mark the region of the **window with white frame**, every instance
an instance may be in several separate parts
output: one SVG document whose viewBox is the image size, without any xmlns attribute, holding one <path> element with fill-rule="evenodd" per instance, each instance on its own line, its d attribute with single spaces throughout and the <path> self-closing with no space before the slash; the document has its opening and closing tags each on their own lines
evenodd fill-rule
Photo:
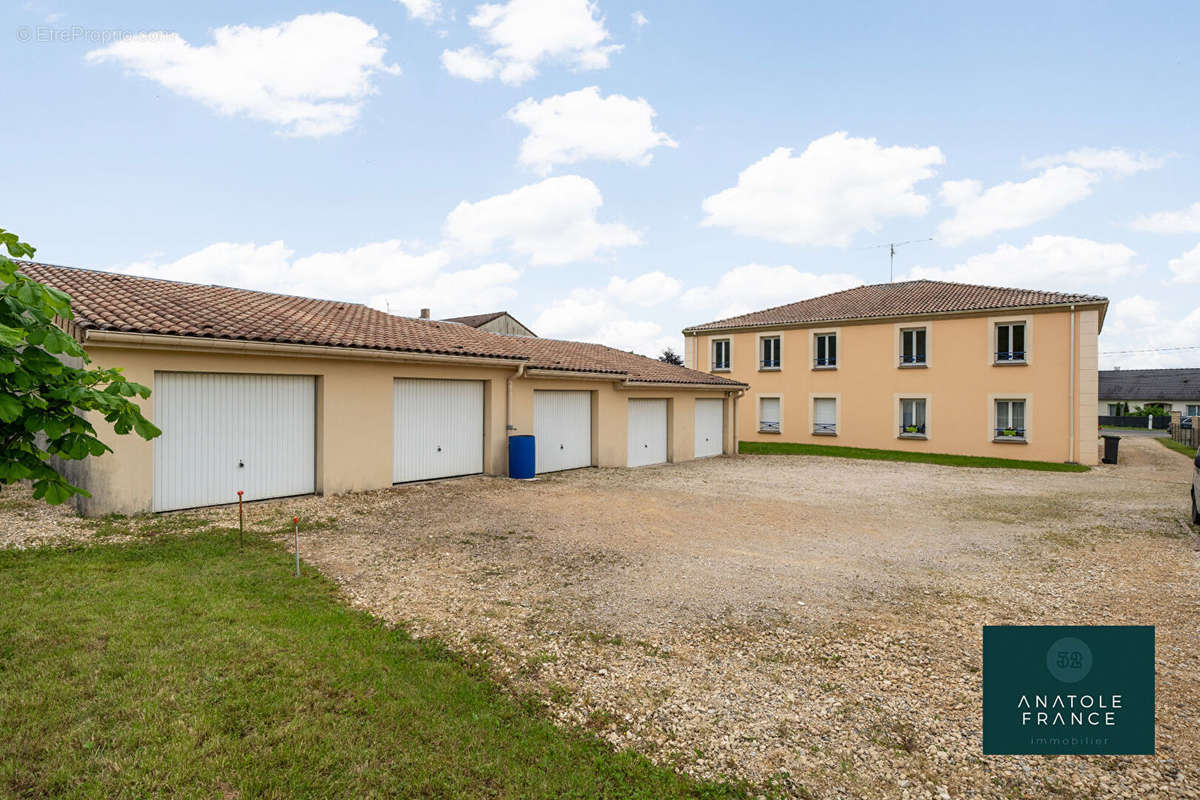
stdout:
<svg viewBox="0 0 1200 800">
<path fill-rule="evenodd" d="M 712 341 L 712 370 L 726 370 L 730 369 L 731 343 L 729 339 L 718 339 Z"/>
<path fill-rule="evenodd" d="M 836 398 L 815 398 L 813 402 L 813 434 L 818 435 L 837 435 L 837 417 Z"/>
<path fill-rule="evenodd" d="M 1026 404 L 1024 400 L 995 400 L 995 428 L 994 435 L 996 439 L 1007 440 L 1024 440 L 1026 436 L 1026 427 L 1025 416 Z"/>
<path fill-rule="evenodd" d="M 780 433 L 780 414 L 781 400 L 777 397 L 764 397 L 760 399 L 759 431 L 766 433 Z"/>
<path fill-rule="evenodd" d="M 900 361 L 901 365 L 926 365 L 926 343 L 927 335 L 926 328 L 901 329 L 901 346 Z"/>
<path fill-rule="evenodd" d="M 1186 416 L 1191 417 L 1196 417 L 1200 416 L 1200 404 L 1188 404 L 1186 407 Z"/>
<path fill-rule="evenodd" d="M 1024 322 L 1015 322 L 1011 323 L 998 323 L 995 327 L 995 362 L 1000 363 L 1019 363 L 1027 360 L 1026 343 L 1026 326 Z"/>
<path fill-rule="evenodd" d="M 922 398 L 901 398 L 900 403 L 900 436 L 925 436 L 927 432 L 926 425 L 926 400 Z"/>
<path fill-rule="evenodd" d="M 781 367 L 781 340 L 779 336 L 763 337 L 760 339 L 761 345 L 761 351 L 760 368 L 765 369 L 777 369 Z"/>
<path fill-rule="evenodd" d="M 814 335 L 814 368 L 826 368 L 837 367 L 837 342 L 835 333 L 827 333 Z"/>
<path fill-rule="evenodd" d="M 1118 403 L 1108 403 L 1108 416 L 1118 416 L 1122 415 L 1122 404 Z"/>
</svg>

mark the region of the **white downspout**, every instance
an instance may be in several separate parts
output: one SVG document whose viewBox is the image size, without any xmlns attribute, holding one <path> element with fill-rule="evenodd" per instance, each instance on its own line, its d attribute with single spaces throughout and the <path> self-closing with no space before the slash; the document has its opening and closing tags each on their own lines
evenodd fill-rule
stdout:
<svg viewBox="0 0 1200 800">
<path fill-rule="evenodd" d="M 731 455 L 739 455 L 738 420 L 738 400 L 747 393 L 745 388 L 736 392 L 730 392 L 732 399 L 732 442 Z"/>
<path fill-rule="evenodd" d="M 1070 368 L 1068 397 L 1069 401 L 1069 421 L 1070 426 L 1068 438 L 1069 446 L 1068 462 L 1077 463 L 1075 440 L 1076 434 L 1076 412 L 1075 393 L 1076 371 L 1076 348 L 1075 344 L 1076 336 L 1075 330 L 1076 318 L 1075 306 L 1073 303 L 1070 307 L 1070 347 L 1069 360 Z"/>
<path fill-rule="evenodd" d="M 507 439 L 515 429 L 512 423 L 512 403 L 513 381 L 524 376 L 527 364 L 522 362 L 517 368 L 515 372 L 506 379 L 506 426 L 505 449 L 506 475 L 509 471 L 508 456 L 508 450 Z"/>
</svg>

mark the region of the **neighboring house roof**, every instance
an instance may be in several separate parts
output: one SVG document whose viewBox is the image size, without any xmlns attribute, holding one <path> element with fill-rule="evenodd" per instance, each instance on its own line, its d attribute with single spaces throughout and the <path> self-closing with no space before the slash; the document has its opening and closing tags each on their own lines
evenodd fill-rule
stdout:
<svg viewBox="0 0 1200 800">
<path fill-rule="evenodd" d="M 509 313 L 505 311 L 495 312 L 457 317 L 452 318 L 448 318 L 442 321 L 458 323 L 477 328 Z"/>
<path fill-rule="evenodd" d="M 1200 401 L 1200 368 L 1178 368 L 1174 369 L 1161 369 L 1105 370 L 1099 372 L 1099 400 L 1129 400 L 1152 401 L 1177 400 Z"/>
<path fill-rule="evenodd" d="M 1099 296 L 984 286 L 960 283 L 924 280 L 910 281 L 862 286 L 797 302 L 686 328 L 685 333 L 728 329 L 796 325 L 810 323 L 939 314 L 944 313 L 1071 304 L 1107 304 L 1107 298 Z"/>
<path fill-rule="evenodd" d="M 634 382 L 704 384 L 739 387 L 745 384 L 596 344 L 495 334 L 459 324 L 394 316 L 356 303 L 314 299 L 226 287 L 179 282 L 20 261 L 21 273 L 70 294 L 75 315 L 74 327 L 81 332 L 96 330 L 248 341 L 284 343 L 446 355 L 523 360 L 532 368 L 605 373 Z"/>
</svg>

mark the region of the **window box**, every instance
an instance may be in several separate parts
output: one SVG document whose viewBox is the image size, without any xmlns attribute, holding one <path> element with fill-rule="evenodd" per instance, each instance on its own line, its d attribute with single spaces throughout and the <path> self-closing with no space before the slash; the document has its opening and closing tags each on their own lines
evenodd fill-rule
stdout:
<svg viewBox="0 0 1200 800">
<path fill-rule="evenodd" d="M 836 423 L 814 423 L 813 435 L 824 436 L 836 436 L 837 434 Z"/>
<path fill-rule="evenodd" d="M 1006 429 L 996 428 L 993 441 L 997 442 L 1026 443 L 1024 428 L 1004 428 Z"/>
<path fill-rule="evenodd" d="M 777 421 L 760 421 L 759 428 L 759 433 L 767 433 L 780 434 L 780 423 Z"/>
</svg>

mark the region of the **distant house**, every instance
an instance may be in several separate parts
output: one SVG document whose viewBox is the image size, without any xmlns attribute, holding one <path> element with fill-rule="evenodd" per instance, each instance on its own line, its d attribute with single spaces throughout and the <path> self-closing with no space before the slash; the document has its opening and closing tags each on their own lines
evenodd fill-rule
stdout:
<svg viewBox="0 0 1200 800">
<path fill-rule="evenodd" d="M 1126 404 L 1131 410 L 1139 406 L 1157 406 L 1168 412 L 1180 411 L 1182 416 L 1200 416 L 1200 368 L 1178 368 L 1174 369 L 1159 369 L 1105 370 L 1099 372 L 1099 399 L 1102 413 L 1112 416 L 1120 415 Z"/>
<path fill-rule="evenodd" d="M 451 318 L 442 321 L 462 324 L 485 331 L 507 335 L 519 336 L 536 337 L 534 333 L 506 311 L 499 311 L 490 313 Z"/>
</svg>

